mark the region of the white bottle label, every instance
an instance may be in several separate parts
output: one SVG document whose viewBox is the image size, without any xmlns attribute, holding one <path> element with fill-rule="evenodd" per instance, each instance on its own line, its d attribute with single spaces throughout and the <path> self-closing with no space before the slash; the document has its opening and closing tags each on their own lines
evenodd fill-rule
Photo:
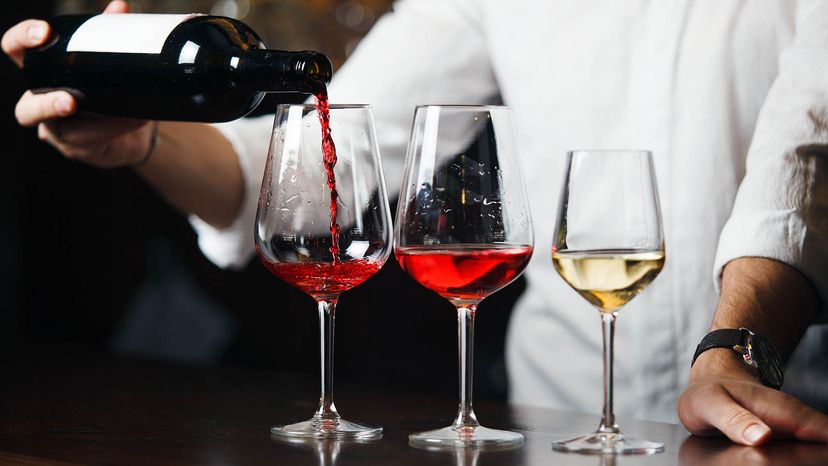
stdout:
<svg viewBox="0 0 828 466">
<path fill-rule="evenodd" d="M 175 27 L 187 20 L 200 15 L 196 14 L 125 14 L 113 13 L 94 16 L 83 23 L 74 33 L 67 44 L 67 52 L 97 52 L 157 54 L 160 53 L 166 40 Z"/>
</svg>

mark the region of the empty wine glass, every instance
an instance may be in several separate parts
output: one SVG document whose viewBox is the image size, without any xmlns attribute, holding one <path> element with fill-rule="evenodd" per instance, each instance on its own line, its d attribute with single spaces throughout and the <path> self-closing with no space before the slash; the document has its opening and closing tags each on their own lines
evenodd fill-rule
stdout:
<svg viewBox="0 0 828 466">
<path fill-rule="evenodd" d="M 618 310 L 645 289 L 661 271 L 665 260 L 665 249 L 656 183 L 651 152 L 645 151 L 620 151 L 573 151 L 567 155 L 567 169 L 557 216 L 552 253 L 553 264 L 560 275 L 573 289 L 599 310 L 602 321 L 604 354 L 604 401 L 603 416 L 596 432 L 570 439 L 554 442 L 553 447 L 558 450 L 588 453 L 653 453 L 663 450 L 663 444 L 624 436 L 616 423 L 613 407 L 613 368 L 614 326 Z"/>
<path fill-rule="evenodd" d="M 318 409 L 309 421 L 271 428 L 272 435 L 311 438 L 372 438 L 380 436 L 383 429 L 349 422 L 341 418 L 333 402 L 333 353 L 335 308 L 340 294 L 366 280 L 380 269 L 391 252 L 391 219 L 378 151 L 371 108 L 366 105 L 330 105 L 330 118 L 316 115 L 317 108 L 312 105 L 282 105 L 277 110 L 258 207 L 255 228 L 256 251 L 263 264 L 276 276 L 305 292 L 316 300 L 319 314 L 321 357 L 321 395 Z M 330 128 L 322 129 L 329 120 Z"/>
<path fill-rule="evenodd" d="M 533 249 L 533 231 L 525 189 L 515 147 L 513 121 L 510 108 L 500 106 L 442 106 L 430 105 L 416 108 L 395 225 L 395 254 L 402 268 L 419 283 L 445 298 L 456 307 L 458 315 L 458 341 L 460 388 L 460 403 L 458 413 L 452 425 L 442 429 L 410 435 L 410 444 L 418 447 L 503 445 L 518 444 L 524 440 L 520 433 L 486 428 L 479 424 L 472 406 L 472 391 L 474 319 L 478 304 L 487 296 L 502 288 L 519 276 L 530 259 Z"/>
</svg>

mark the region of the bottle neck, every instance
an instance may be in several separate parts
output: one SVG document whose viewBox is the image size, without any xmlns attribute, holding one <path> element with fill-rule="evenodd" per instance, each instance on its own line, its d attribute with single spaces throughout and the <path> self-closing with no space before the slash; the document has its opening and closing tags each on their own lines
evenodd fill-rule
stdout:
<svg viewBox="0 0 828 466">
<path fill-rule="evenodd" d="M 260 49 L 248 50 L 241 56 L 235 70 L 246 87 L 252 87 L 255 91 L 272 92 L 296 92 L 316 94 L 323 90 L 332 77 L 332 67 L 328 58 L 321 53 L 310 51 L 284 51 Z"/>
</svg>

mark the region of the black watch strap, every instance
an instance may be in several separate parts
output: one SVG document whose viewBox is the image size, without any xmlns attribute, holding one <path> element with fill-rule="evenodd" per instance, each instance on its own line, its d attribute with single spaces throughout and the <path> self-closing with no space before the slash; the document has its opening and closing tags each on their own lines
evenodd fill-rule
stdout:
<svg viewBox="0 0 828 466">
<path fill-rule="evenodd" d="M 745 363 L 754 369 L 756 377 L 765 385 L 777 389 L 781 388 L 784 378 L 783 364 L 778 352 L 767 338 L 746 328 L 737 329 L 720 329 L 712 331 L 705 336 L 697 347 L 693 357 L 692 366 L 700 354 L 710 349 L 717 348 L 728 348 L 740 354 Z"/>
<path fill-rule="evenodd" d="M 743 329 L 718 329 L 710 332 L 702 339 L 696 349 L 692 359 L 691 366 L 693 365 L 700 354 L 710 349 L 719 348 L 727 348 L 732 349 L 736 346 L 743 344 L 744 338 Z"/>
</svg>

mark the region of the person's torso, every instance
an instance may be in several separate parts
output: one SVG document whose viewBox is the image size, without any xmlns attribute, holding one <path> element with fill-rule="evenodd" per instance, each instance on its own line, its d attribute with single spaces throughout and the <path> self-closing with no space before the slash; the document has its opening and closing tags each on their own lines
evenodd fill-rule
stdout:
<svg viewBox="0 0 828 466">
<path fill-rule="evenodd" d="M 793 10 L 791 2 L 717 1 L 553 1 L 516 0 L 511 2 L 488 1 L 484 17 L 487 44 L 504 103 L 513 107 L 536 233 L 535 254 L 527 271 L 528 289 L 514 313 L 507 347 L 512 401 L 599 411 L 601 404 L 601 333 L 598 312 L 564 283 L 552 268 L 550 247 L 567 149 L 648 149 L 654 153 L 666 240 L 666 266 L 650 288 L 620 311 L 616 341 L 616 401 L 618 413 L 653 419 L 675 420 L 675 400 L 686 382 L 692 350 L 708 328 L 717 300 L 712 273 L 718 236 L 727 219 L 745 169 L 745 160 L 760 106 L 778 71 L 778 55 L 793 36 Z"/>
</svg>

